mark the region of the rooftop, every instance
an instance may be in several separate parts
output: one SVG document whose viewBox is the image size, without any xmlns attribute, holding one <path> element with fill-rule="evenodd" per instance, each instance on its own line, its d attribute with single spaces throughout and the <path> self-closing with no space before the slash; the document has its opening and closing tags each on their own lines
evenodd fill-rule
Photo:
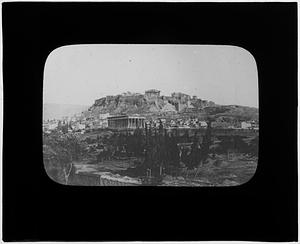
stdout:
<svg viewBox="0 0 300 244">
<path fill-rule="evenodd" d="M 144 119 L 146 118 L 138 115 L 115 115 L 113 116 L 108 117 L 108 119 L 118 119 L 131 118 L 129 119 L 134 118 L 139 118 Z"/>
</svg>

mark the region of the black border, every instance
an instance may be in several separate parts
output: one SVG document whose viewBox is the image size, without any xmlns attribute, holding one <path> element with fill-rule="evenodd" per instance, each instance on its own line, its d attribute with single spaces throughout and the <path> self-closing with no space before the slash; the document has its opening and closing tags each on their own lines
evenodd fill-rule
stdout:
<svg viewBox="0 0 300 244">
<path fill-rule="evenodd" d="M 48 3 L 12 2 L 2 4 L 3 24 L 4 127 L 3 136 L 3 240 L 8 241 L 56 241 L 143 240 L 187 240 L 191 241 L 206 240 L 281 241 L 298 241 L 297 210 L 297 109 L 297 3 Z M 257 61 L 259 80 L 260 137 L 260 153 L 257 173 L 251 181 L 242 186 L 225 188 L 142 188 L 71 187 L 59 185 L 48 178 L 42 164 L 42 140 L 41 133 L 43 68 L 48 54 L 56 48 L 64 45 L 90 43 L 215 44 L 237 45 L 251 52 Z"/>
</svg>

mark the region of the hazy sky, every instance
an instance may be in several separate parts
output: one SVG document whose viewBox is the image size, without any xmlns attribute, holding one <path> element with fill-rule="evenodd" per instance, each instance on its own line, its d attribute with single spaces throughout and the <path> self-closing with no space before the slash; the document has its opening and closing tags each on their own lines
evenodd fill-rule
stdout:
<svg viewBox="0 0 300 244">
<path fill-rule="evenodd" d="M 46 61 L 44 73 L 44 103 L 77 104 L 92 105 L 95 99 L 108 95 L 116 95 L 128 91 L 142 93 L 146 90 L 154 88 L 160 90 L 162 95 L 169 95 L 173 92 L 181 92 L 191 95 L 195 95 L 202 99 L 210 100 L 220 104 L 233 104 L 258 107 L 258 79 L 256 63 L 254 58 L 247 50 L 233 46 L 185 45 L 125 45 L 77 45 L 60 47 L 52 52 Z"/>
</svg>

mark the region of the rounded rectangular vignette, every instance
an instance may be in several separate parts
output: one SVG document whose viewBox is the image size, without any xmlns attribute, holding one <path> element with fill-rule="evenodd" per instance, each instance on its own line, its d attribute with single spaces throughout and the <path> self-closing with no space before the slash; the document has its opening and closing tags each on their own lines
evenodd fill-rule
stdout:
<svg viewBox="0 0 300 244">
<path fill-rule="evenodd" d="M 189 45 L 91 44 L 63 46 L 52 51 L 47 58 L 44 71 L 43 112 L 43 144 L 44 166 L 49 177 L 56 182 L 66 185 L 107 186 L 146 186 L 209 187 L 238 186 L 246 183 L 254 176 L 258 161 L 259 126 L 258 93 L 258 78 L 256 62 L 252 54 L 242 47 L 221 45 Z"/>
</svg>

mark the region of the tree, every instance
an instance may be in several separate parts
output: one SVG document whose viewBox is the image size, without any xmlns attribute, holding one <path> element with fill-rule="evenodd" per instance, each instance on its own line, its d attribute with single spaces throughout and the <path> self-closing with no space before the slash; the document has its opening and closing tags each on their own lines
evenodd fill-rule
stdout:
<svg viewBox="0 0 300 244">
<path fill-rule="evenodd" d="M 45 167 L 47 172 L 51 178 L 60 183 L 68 184 L 70 175 L 73 169 L 73 161 L 78 159 L 83 154 L 84 150 L 84 146 L 75 135 L 70 135 L 64 134 L 57 132 L 58 133 L 45 134 L 43 140 L 43 151 Z"/>
<path fill-rule="evenodd" d="M 256 137 L 251 140 L 250 140 L 249 144 L 248 151 L 252 156 L 258 156 L 259 142 L 259 138 L 257 135 Z"/>
<path fill-rule="evenodd" d="M 213 119 L 209 118 L 208 119 L 207 125 L 208 124 L 205 135 L 203 139 L 203 141 L 201 145 L 201 148 L 200 155 L 201 153 L 200 160 L 203 163 L 207 160 L 209 152 L 209 149 L 212 142 L 211 141 L 212 128 L 211 126 L 212 120 Z"/>
</svg>

